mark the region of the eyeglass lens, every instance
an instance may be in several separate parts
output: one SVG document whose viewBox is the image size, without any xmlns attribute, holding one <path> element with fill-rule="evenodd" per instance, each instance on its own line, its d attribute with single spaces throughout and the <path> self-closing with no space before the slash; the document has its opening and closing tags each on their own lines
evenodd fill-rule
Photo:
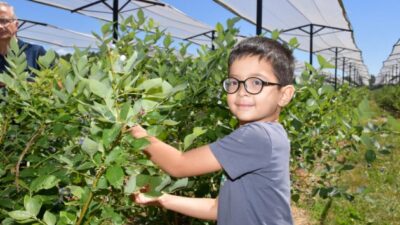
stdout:
<svg viewBox="0 0 400 225">
<path fill-rule="evenodd" d="M 251 94 L 257 94 L 261 92 L 264 85 L 262 80 L 258 78 L 252 77 L 242 81 L 240 81 L 234 78 L 226 78 L 228 79 L 224 80 L 223 85 L 225 91 L 230 94 L 234 93 L 239 90 L 240 83 L 243 83 L 246 91 Z"/>
<path fill-rule="evenodd" d="M 1 18 L 0 19 L 0 24 L 5 25 L 14 21 L 15 19 Z"/>
</svg>

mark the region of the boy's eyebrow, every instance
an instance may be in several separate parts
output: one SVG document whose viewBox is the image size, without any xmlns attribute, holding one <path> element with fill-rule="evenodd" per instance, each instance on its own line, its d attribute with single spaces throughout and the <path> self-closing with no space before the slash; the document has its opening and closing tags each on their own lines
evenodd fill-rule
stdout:
<svg viewBox="0 0 400 225">
<path fill-rule="evenodd" d="M 248 74 L 247 77 L 254 77 L 261 78 L 266 81 L 269 80 L 265 75 L 258 73 L 251 73 L 253 74 Z M 228 77 L 236 77 L 234 78 L 240 77 L 240 75 L 232 74 L 228 74 Z"/>
</svg>

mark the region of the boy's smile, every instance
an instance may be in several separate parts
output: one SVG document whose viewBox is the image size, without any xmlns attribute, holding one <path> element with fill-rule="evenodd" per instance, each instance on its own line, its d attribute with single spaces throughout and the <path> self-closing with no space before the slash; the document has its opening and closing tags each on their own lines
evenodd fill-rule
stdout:
<svg viewBox="0 0 400 225">
<path fill-rule="evenodd" d="M 281 105 L 281 100 L 285 87 L 279 88 L 279 86 L 264 86 L 259 94 L 251 94 L 246 91 L 244 87 L 244 83 L 240 83 L 238 89 L 235 93 L 227 94 L 227 99 L 228 105 L 232 113 L 237 117 L 241 124 L 258 121 L 271 122 L 275 121 L 279 118 L 280 108 L 284 105 Z M 235 78 L 240 82 L 252 77 L 258 78 L 265 82 L 279 83 L 274 73 L 272 66 L 268 61 L 261 59 L 257 56 L 247 56 L 240 58 L 233 62 L 230 68 L 229 77 Z"/>
</svg>

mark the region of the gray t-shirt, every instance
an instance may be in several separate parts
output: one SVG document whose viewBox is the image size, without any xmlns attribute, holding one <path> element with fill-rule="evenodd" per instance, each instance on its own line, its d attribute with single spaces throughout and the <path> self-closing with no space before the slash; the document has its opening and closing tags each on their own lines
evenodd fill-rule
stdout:
<svg viewBox="0 0 400 225">
<path fill-rule="evenodd" d="M 244 125 L 234 131 L 229 135 L 209 145 L 211 150 L 223 168 L 226 174 L 226 180 L 219 191 L 218 208 L 218 217 L 217 221 L 218 225 L 293 225 L 290 206 L 290 185 L 289 168 L 290 144 L 286 133 L 282 125 L 276 122 L 252 122 Z"/>
</svg>

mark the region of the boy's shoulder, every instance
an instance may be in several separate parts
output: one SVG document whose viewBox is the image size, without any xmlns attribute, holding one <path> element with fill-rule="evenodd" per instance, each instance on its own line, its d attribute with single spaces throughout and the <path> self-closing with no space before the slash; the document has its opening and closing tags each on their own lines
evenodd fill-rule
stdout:
<svg viewBox="0 0 400 225">
<path fill-rule="evenodd" d="M 278 122 L 262 122 L 258 121 L 256 122 L 251 122 L 241 126 L 241 127 L 238 128 L 239 131 L 239 129 L 246 130 L 255 130 L 253 131 L 261 130 L 265 130 L 269 131 L 271 130 L 275 130 L 279 131 L 280 130 L 285 131 L 284 127 Z"/>
<path fill-rule="evenodd" d="M 253 122 L 240 126 L 235 132 L 239 133 L 242 136 L 249 136 L 253 137 L 251 139 L 265 138 L 267 135 L 271 141 L 278 140 L 279 140 L 279 136 L 281 138 L 287 139 L 288 138 L 287 133 L 283 126 L 278 122 Z"/>
</svg>

